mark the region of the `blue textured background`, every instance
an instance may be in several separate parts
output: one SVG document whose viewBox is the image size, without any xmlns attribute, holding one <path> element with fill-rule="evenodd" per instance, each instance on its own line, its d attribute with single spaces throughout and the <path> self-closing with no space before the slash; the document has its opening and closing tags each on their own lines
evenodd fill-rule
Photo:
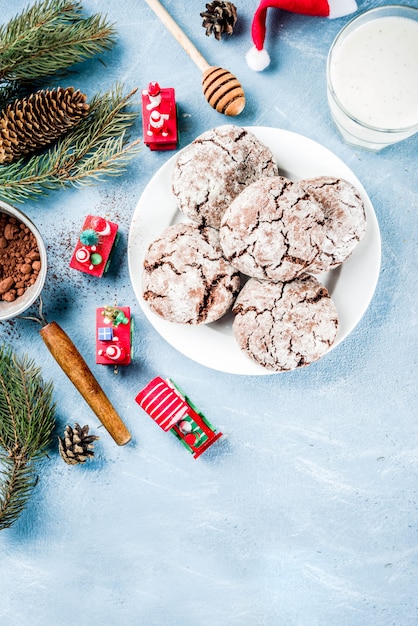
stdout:
<svg viewBox="0 0 418 626">
<path fill-rule="evenodd" d="M 347 339 L 316 365 L 285 375 L 241 377 L 209 370 L 182 356 L 159 337 L 142 314 L 130 284 L 127 262 L 128 233 L 133 211 L 148 180 L 173 153 L 150 152 L 145 146 L 124 175 L 94 187 L 58 192 L 21 207 L 36 223 L 48 248 L 49 269 L 43 296 L 47 319 L 57 321 L 73 339 L 133 434 L 133 442 L 122 448 L 116 446 L 48 353 L 34 324 L 19 319 L 0 324 L 0 337 L 21 354 L 28 353 L 43 369 L 44 378 L 54 380 L 58 433 L 75 420 L 101 435 L 94 460 L 84 466 L 65 466 L 54 447 L 39 467 L 39 483 L 25 511 L 14 526 L 0 534 L 0 624 L 7 626 L 87 625 L 114 626 L 329 626 L 412 625 L 418 623 L 417 580 L 418 566 L 417 463 L 418 459 L 417 384 L 417 174 L 418 136 L 375 155 L 344 145 L 332 124 L 326 103 L 325 72 L 327 52 L 335 34 L 349 18 L 329 20 L 269 11 L 266 44 L 273 60 L 269 69 L 259 75 L 248 69 L 245 59 L 256 0 L 236 3 L 239 19 L 234 35 L 221 41 L 206 37 L 199 14 L 205 2 L 165 0 L 165 5 L 210 62 L 226 67 L 240 78 L 247 95 L 247 107 L 236 123 L 277 127 L 297 132 L 323 144 L 346 162 L 362 182 L 374 205 L 382 235 L 382 267 L 376 293 L 363 319 Z M 142 0 L 119 2 L 84 0 L 86 12 L 105 12 L 120 34 L 114 50 L 83 66 L 59 84 L 83 89 L 89 96 L 123 82 L 126 92 L 154 80 L 176 89 L 182 148 L 203 131 L 227 122 L 203 100 L 199 71 Z M 157 428 L 135 403 L 135 394 L 155 375 L 172 376 L 226 437 L 196 462 L 174 439 Z M 117 376 L 94 363 L 94 308 L 114 300 L 132 307 L 136 323 L 135 362 Z M 114 265 L 105 279 L 95 280 L 67 268 L 75 236 L 87 213 L 104 215 L 119 224 L 123 236 Z M 27 5 L 24 0 L 0 1 L 1 22 L 5 22 Z M 359 0 L 360 10 L 389 3 Z M 142 136 L 140 119 L 131 136 Z"/>
</svg>

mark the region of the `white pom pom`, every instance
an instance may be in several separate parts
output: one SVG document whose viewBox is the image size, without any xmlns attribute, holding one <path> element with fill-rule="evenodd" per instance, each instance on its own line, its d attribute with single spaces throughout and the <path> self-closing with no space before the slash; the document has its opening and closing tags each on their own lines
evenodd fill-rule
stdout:
<svg viewBox="0 0 418 626">
<path fill-rule="evenodd" d="M 270 63 L 270 58 L 268 53 L 265 49 L 259 50 L 254 46 L 246 53 L 246 60 L 248 65 L 252 70 L 257 71 L 262 71 L 268 67 Z"/>
<path fill-rule="evenodd" d="M 357 5 L 356 0 L 328 0 L 329 8 L 329 18 L 333 19 L 345 16 L 355 12 L 357 9 Z"/>
</svg>

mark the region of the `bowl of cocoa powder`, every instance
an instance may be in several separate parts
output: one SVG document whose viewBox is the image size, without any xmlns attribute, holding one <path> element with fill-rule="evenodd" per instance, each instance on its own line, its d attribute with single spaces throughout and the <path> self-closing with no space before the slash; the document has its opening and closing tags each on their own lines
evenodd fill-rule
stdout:
<svg viewBox="0 0 418 626">
<path fill-rule="evenodd" d="M 22 313 L 39 297 L 45 281 L 47 266 L 47 258 L 45 245 L 38 230 L 29 218 L 18 209 L 0 200 L 0 322 L 12 318 Z"/>
</svg>

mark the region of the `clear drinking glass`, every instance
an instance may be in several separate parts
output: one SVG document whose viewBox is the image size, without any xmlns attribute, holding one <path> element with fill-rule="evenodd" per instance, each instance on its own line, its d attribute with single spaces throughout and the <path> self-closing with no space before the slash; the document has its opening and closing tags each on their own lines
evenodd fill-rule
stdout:
<svg viewBox="0 0 418 626">
<path fill-rule="evenodd" d="M 413 135 L 418 131 L 418 8 L 404 5 L 387 5 L 366 11 L 350 21 L 337 35 L 329 51 L 327 63 L 327 96 L 332 118 L 346 143 L 374 151 L 378 151 Z"/>
</svg>

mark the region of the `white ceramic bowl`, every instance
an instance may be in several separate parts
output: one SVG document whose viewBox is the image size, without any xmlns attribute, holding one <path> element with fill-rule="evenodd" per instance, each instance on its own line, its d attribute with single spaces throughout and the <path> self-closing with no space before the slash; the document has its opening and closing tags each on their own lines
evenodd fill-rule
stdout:
<svg viewBox="0 0 418 626">
<path fill-rule="evenodd" d="M 39 296 L 44 285 L 47 269 L 47 255 L 45 246 L 42 238 L 38 230 L 31 220 L 22 212 L 14 207 L 0 200 L 0 212 L 14 217 L 27 226 L 35 236 L 39 250 L 40 255 L 41 267 L 36 282 L 26 290 L 24 294 L 12 302 L 0 301 L 0 321 L 10 319 L 23 313 L 26 309 L 30 307 Z"/>
</svg>

